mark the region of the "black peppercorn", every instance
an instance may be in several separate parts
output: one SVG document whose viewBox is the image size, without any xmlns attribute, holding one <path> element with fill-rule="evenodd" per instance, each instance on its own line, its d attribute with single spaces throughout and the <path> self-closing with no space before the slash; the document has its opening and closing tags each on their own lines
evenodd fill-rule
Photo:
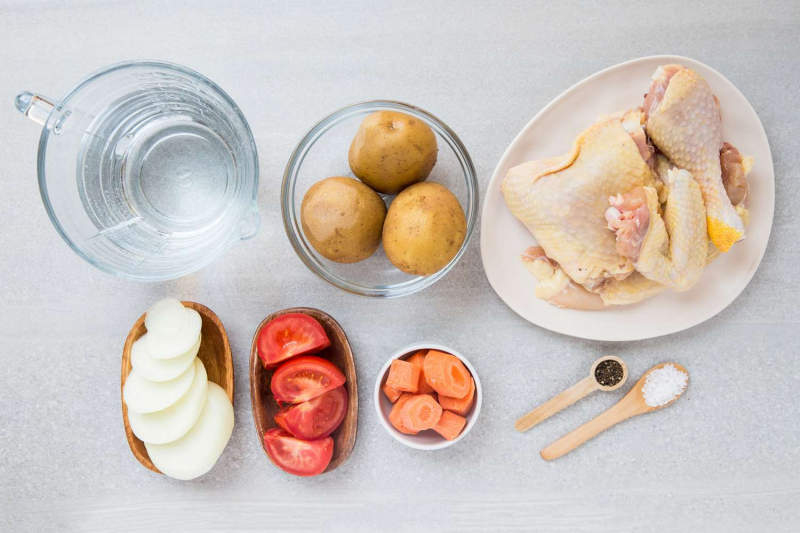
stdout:
<svg viewBox="0 0 800 533">
<path fill-rule="evenodd" d="M 595 378 L 600 385 L 606 387 L 612 387 L 617 384 L 622 380 L 624 374 L 622 365 L 617 361 L 612 359 L 608 359 L 600 362 L 595 369 Z"/>
</svg>

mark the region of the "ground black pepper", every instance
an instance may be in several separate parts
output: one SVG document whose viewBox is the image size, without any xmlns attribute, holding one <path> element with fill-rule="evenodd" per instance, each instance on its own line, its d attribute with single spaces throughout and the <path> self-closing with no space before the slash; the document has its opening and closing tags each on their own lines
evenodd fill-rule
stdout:
<svg viewBox="0 0 800 533">
<path fill-rule="evenodd" d="M 599 384 L 606 387 L 611 387 L 619 383 L 623 377 L 623 366 L 617 361 L 610 358 L 599 363 L 595 369 L 595 377 Z"/>
</svg>

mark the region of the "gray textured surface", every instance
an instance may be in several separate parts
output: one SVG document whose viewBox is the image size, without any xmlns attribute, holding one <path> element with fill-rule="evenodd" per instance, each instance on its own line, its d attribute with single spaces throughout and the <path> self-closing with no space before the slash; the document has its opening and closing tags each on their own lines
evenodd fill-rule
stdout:
<svg viewBox="0 0 800 533">
<path fill-rule="evenodd" d="M 800 513 L 800 463 L 797 266 L 800 262 L 797 169 L 800 4 L 794 2 L 616 3 L 399 3 L 392 5 L 289 2 L 13 2 L 0 1 L 0 243 L 0 531 L 302 530 L 485 531 L 796 531 Z M 441 282 L 419 295 L 392 301 L 367 301 L 335 291 L 308 272 L 289 246 L 280 221 L 278 191 L 285 163 L 299 137 L 323 115 L 355 101 L 383 97 L 412 102 L 442 117 L 465 141 L 485 187 L 504 149 L 527 121 L 560 92 L 591 73 L 624 60 L 659 53 L 688 55 L 715 67 L 737 85 L 761 115 L 773 150 L 778 192 L 773 236 L 762 266 L 746 291 L 718 317 L 683 333 L 645 342 L 610 344 L 582 341 L 554 334 L 522 321 L 497 298 L 482 273 L 477 234 L 464 260 Z M 38 128 L 14 112 L 12 97 L 23 88 L 56 97 L 97 67 L 132 58 L 160 58 L 193 67 L 225 87 L 249 118 L 260 151 L 262 233 L 232 250 L 211 266 L 177 282 L 145 285 L 118 280 L 97 271 L 71 253 L 52 228 L 39 199 L 35 175 Z M 215 469 L 198 481 L 183 484 L 141 469 L 127 448 L 120 417 L 119 364 L 122 345 L 130 325 L 149 304 L 166 294 L 202 302 L 217 312 L 227 327 L 235 355 L 237 424 L 230 444 Z M 349 334 L 357 356 L 361 402 L 358 442 L 349 462 L 334 473 L 314 479 L 291 478 L 274 469 L 264 457 L 252 424 L 246 368 L 249 344 L 255 325 L 272 310 L 297 305 L 316 306 L 334 315 Z M 418 453 L 392 440 L 379 425 L 371 402 L 375 373 L 393 349 L 426 338 L 463 350 L 478 369 L 486 393 L 478 426 L 459 445 L 434 453 Z M 513 433 L 513 420 L 538 402 L 583 377 L 591 361 L 607 351 L 624 356 L 634 377 L 657 362 L 675 359 L 690 369 L 692 382 L 685 399 L 669 409 L 617 427 L 563 459 L 548 465 L 538 457 L 539 448 L 613 404 L 623 392 L 594 395 L 525 436 Z"/>
</svg>

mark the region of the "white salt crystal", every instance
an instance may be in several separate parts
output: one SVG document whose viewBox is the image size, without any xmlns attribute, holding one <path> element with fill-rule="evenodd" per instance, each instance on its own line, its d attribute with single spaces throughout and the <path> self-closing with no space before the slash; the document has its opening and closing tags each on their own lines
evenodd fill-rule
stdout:
<svg viewBox="0 0 800 533">
<path fill-rule="evenodd" d="M 642 390 L 645 401 L 650 407 L 657 407 L 665 405 L 677 397 L 685 390 L 688 380 L 688 374 L 678 369 L 673 364 L 668 364 L 660 368 L 649 373 L 643 386 Z"/>
</svg>

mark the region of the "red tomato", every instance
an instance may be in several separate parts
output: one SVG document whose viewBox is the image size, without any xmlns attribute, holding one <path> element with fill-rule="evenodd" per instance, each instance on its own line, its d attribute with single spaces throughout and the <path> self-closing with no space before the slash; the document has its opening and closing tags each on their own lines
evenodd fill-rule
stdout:
<svg viewBox="0 0 800 533">
<path fill-rule="evenodd" d="M 287 407 L 276 414 L 274 418 L 276 423 L 285 430 L 298 438 L 306 440 L 317 440 L 328 436 L 340 425 L 346 414 L 348 402 L 348 396 L 344 386 L 340 386 L 305 402 Z"/>
<path fill-rule="evenodd" d="M 288 473 L 299 476 L 315 476 L 325 471 L 333 455 L 334 443 L 331 437 L 313 441 L 305 441 L 297 438 L 280 428 L 273 428 L 265 432 L 264 439 L 268 456 L 275 465 Z"/>
<path fill-rule="evenodd" d="M 275 372 L 271 380 L 271 390 L 274 397 L 278 402 L 299 403 L 312 399 L 340 386 L 345 383 L 345 376 L 334 364 L 327 360 L 314 356 L 302 356 L 290 360 L 282 364 Z"/>
<path fill-rule="evenodd" d="M 259 355 L 266 367 L 275 367 L 281 362 L 297 355 L 315 353 L 330 346 L 330 341 L 321 325 L 313 317 L 300 313 L 291 313 L 280 316 L 266 324 L 259 333 L 257 342 Z"/>
</svg>

